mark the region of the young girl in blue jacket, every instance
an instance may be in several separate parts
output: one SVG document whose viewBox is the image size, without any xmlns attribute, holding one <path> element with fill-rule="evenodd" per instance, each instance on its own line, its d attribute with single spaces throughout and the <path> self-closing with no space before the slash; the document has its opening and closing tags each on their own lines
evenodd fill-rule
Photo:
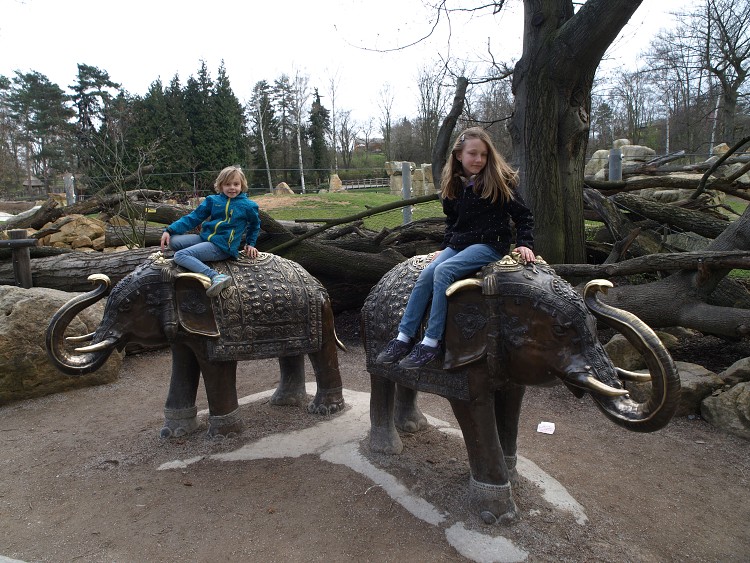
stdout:
<svg viewBox="0 0 750 563">
<path fill-rule="evenodd" d="M 420 274 L 412 291 L 400 323 L 398 336 L 390 341 L 375 361 L 384 364 L 398 363 L 402 369 L 417 369 L 438 358 L 447 316 L 447 298 L 444 291 L 455 281 L 476 272 L 485 265 L 500 259 L 509 252 L 512 237 L 511 218 L 516 230 L 516 250 L 525 262 L 536 260 L 533 249 L 533 217 L 517 190 L 518 176 L 494 147 L 488 134 L 481 127 L 468 128 L 457 138 L 441 178 L 441 198 L 446 220 L 446 227 L 442 249 L 436 252 L 431 262 Z M 414 346 L 413 342 L 431 298 L 432 300 L 427 326 L 423 340 Z"/>
<path fill-rule="evenodd" d="M 255 247 L 260 229 L 260 221 L 257 203 L 247 197 L 246 192 L 248 187 L 246 178 L 240 167 L 230 166 L 220 172 L 214 184 L 216 195 L 209 195 L 194 211 L 174 222 L 166 228 L 161 238 L 161 249 L 168 247 L 175 251 L 174 262 L 190 271 L 207 275 L 211 280 L 211 284 L 207 291 L 208 296 L 214 297 L 231 282 L 231 278 L 209 267 L 205 262 L 219 261 L 238 257 L 243 233 L 246 241 L 244 252 L 249 258 L 256 258 L 259 254 Z M 202 224 L 200 234 L 183 234 Z"/>
</svg>

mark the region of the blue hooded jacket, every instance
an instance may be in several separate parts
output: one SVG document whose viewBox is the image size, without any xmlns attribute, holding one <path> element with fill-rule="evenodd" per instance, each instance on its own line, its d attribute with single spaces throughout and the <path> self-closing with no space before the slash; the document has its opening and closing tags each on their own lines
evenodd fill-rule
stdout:
<svg viewBox="0 0 750 563">
<path fill-rule="evenodd" d="M 222 193 L 207 196 L 203 202 L 192 212 L 169 225 L 166 229 L 167 233 L 179 235 L 192 230 L 202 223 L 200 235 L 202 240 L 212 242 L 222 250 L 233 257 L 237 258 L 243 234 L 245 234 L 246 244 L 255 247 L 260 230 L 259 205 L 243 192 L 231 199 Z"/>
</svg>

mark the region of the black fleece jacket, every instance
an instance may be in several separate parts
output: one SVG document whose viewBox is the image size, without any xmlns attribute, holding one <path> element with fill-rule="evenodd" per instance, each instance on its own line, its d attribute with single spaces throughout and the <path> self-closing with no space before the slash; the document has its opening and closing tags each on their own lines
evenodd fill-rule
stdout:
<svg viewBox="0 0 750 563">
<path fill-rule="evenodd" d="M 514 190 L 514 199 L 508 202 L 503 202 L 499 199 L 494 205 L 489 199 L 484 199 L 474 192 L 472 183 L 463 188 L 455 199 L 443 199 L 442 204 L 446 219 L 446 229 L 442 248 L 449 247 L 459 251 L 473 244 L 483 243 L 491 245 L 503 255 L 508 254 L 513 237 L 512 220 L 516 230 L 516 246 L 525 246 L 533 250 L 533 231 L 534 223 L 532 214 L 518 192 Z"/>
</svg>

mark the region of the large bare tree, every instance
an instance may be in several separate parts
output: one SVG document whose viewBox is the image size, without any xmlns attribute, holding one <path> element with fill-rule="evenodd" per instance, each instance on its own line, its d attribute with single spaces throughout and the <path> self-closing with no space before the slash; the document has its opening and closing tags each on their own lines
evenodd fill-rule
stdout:
<svg viewBox="0 0 750 563">
<path fill-rule="evenodd" d="M 515 106 L 510 128 L 514 146 L 514 160 L 519 167 L 523 188 L 539 226 L 535 232 L 535 249 L 549 261 L 556 263 L 585 262 L 585 252 L 582 186 L 590 120 L 592 84 L 596 70 L 606 50 L 641 4 L 641 0 L 589 0 L 576 11 L 572 0 L 524 0 L 524 52 L 514 68 L 513 83 Z"/>
</svg>

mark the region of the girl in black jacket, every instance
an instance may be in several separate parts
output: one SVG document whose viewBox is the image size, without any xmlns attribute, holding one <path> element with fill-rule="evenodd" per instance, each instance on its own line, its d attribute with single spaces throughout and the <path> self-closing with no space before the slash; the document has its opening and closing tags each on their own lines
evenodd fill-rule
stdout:
<svg viewBox="0 0 750 563">
<path fill-rule="evenodd" d="M 533 261 L 533 217 L 517 190 L 518 176 L 494 147 L 488 134 L 482 128 L 474 127 L 466 130 L 457 138 L 441 178 L 441 197 L 446 218 L 446 228 L 441 250 L 435 253 L 430 264 L 421 272 L 409 299 L 400 324 L 398 336 L 389 342 L 376 361 L 383 364 L 399 363 L 403 369 L 414 369 L 424 366 L 439 356 L 447 313 L 446 289 L 455 281 L 476 272 L 485 265 L 500 259 L 509 252 L 512 239 L 511 218 L 516 230 L 516 250 L 524 261 Z M 424 339 L 413 347 L 412 343 L 431 297 L 432 303 Z"/>
</svg>

